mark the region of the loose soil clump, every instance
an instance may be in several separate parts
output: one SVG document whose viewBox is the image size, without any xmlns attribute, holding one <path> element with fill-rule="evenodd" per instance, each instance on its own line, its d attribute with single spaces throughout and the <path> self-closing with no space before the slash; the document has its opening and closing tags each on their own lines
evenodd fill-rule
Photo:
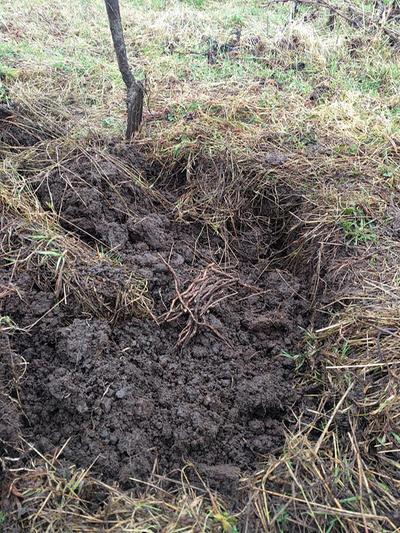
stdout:
<svg viewBox="0 0 400 533">
<path fill-rule="evenodd" d="M 50 287 L 39 283 L 36 272 L 1 267 L 2 285 L 12 284 L 15 289 L 2 300 L 2 314 L 8 316 L 21 328 L 10 337 L 10 349 L 26 362 L 27 370 L 18 382 L 19 431 L 40 453 L 50 453 L 67 443 L 62 457 L 79 466 L 89 467 L 104 480 L 122 482 L 126 487 L 133 484 L 132 479 L 148 479 L 153 471 L 171 474 L 189 461 L 194 463 L 213 487 L 226 492 L 233 491 L 241 473 L 253 471 L 264 457 L 278 450 L 283 442 L 285 424 L 290 424 L 291 411 L 302 395 L 295 384 L 291 359 L 282 354 L 295 351 L 308 324 L 310 310 L 307 301 L 307 289 L 302 281 L 284 268 L 271 268 L 265 259 L 269 253 L 271 225 L 249 225 L 232 235 L 232 260 L 227 261 L 225 241 L 196 222 L 183 223 L 176 220 L 170 201 L 183 191 L 160 184 L 148 189 L 122 175 L 118 165 L 110 160 L 83 155 L 32 184 L 43 207 L 54 209 L 65 229 L 108 256 L 111 262 L 94 265 L 90 273 L 105 284 L 121 273 L 121 267 L 146 280 L 153 305 L 147 316 L 106 313 L 106 306 L 97 313 L 86 306 L 81 296 L 71 291 L 64 300 Z M 15 440 L 15 414 L 4 410 L 1 425 L 3 442 Z M 141 175 L 155 173 L 137 154 L 129 157 Z M 89 274 L 83 269 L 80 273 L 82 279 Z M 4 423 L 14 419 L 14 427 Z"/>
</svg>

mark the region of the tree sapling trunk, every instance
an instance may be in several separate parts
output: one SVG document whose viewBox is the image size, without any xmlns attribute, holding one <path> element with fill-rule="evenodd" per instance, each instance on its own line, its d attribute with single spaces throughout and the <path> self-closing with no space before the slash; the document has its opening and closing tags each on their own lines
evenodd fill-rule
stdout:
<svg viewBox="0 0 400 533">
<path fill-rule="evenodd" d="M 105 0 L 106 7 L 114 48 L 117 58 L 119 69 L 127 89 L 127 116 L 126 139 L 131 140 L 139 128 L 142 121 L 144 92 L 142 84 L 134 78 L 128 62 L 122 26 L 119 4 L 119 0 Z"/>
</svg>

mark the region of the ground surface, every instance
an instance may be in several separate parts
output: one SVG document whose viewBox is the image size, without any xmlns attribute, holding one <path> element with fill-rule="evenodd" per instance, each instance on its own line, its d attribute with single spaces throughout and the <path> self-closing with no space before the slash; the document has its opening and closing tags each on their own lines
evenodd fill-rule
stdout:
<svg viewBox="0 0 400 533">
<path fill-rule="evenodd" d="M 144 123 L 133 147 L 122 142 L 125 119 L 124 87 L 116 63 L 101 0 L 3 0 L 0 9 L 0 525 L 6 531 L 133 531 L 254 533 L 259 531 L 392 532 L 400 527 L 399 442 L 400 377 L 398 356 L 400 279 L 399 50 L 399 2 L 344 0 L 321 4 L 246 0 L 120 0 L 129 59 L 146 88 Z"/>
<path fill-rule="evenodd" d="M 69 440 L 64 457 L 85 468 L 95 462 L 92 470 L 107 481 L 126 481 L 130 478 L 148 479 L 157 461 L 159 471 L 165 474 L 177 471 L 188 461 L 195 462 L 215 488 L 232 490 L 241 473 L 254 471 L 262 457 L 279 449 L 283 442 L 283 422 L 288 419 L 300 393 L 293 381 L 292 362 L 281 353 L 294 350 L 308 324 L 309 308 L 301 282 L 285 270 L 266 269 L 264 259 L 269 254 L 268 229 L 260 227 L 258 232 L 245 231 L 237 234 L 235 241 L 240 252 L 233 267 L 224 267 L 222 261 L 223 241 L 214 235 L 200 236 L 198 224 L 184 225 L 175 222 L 166 208 L 148 200 L 141 190 L 123 181 L 115 164 L 101 165 L 101 175 L 89 159 L 81 157 L 69 164 L 69 170 L 61 175 L 53 173 L 37 185 L 37 194 L 44 208 L 51 201 L 63 220 L 63 226 L 71 228 L 92 244 L 97 239 L 112 249 L 132 272 L 148 280 L 149 294 L 154 300 L 153 313 L 159 322 L 130 316 L 95 318 L 82 308 L 73 295 L 59 305 L 53 291 L 39 289 L 34 273 L 25 272 L 11 279 L 16 292 L 4 301 L 3 311 L 24 329 L 38 322 L 29 332 L 13 335 L 10 348 L 25 360 L 29 369 L 20 385 L 21 429 L 31 443 L 43 453 L 51 453 Z M 191 308 L 201 323 L 191 339 L 180 341 L 180 335 L 190 317 L 187 312 L 178 317 L 179 300 L 174 306 L 171 323 L 163 324 L 174 300 L 193 284 L 197 297 Z M 89 272 L 82 270 L 80 276 L 96 275 L 106 284 L 119 275 L 118 269 L 94 264 Z M 92 290 L 100 293 L 104 287 L 100 282 Z M 6 283 L 11 271 L 2 272 Z M 200 308 L 210 305 L 203 313 Z"/>
</svg>

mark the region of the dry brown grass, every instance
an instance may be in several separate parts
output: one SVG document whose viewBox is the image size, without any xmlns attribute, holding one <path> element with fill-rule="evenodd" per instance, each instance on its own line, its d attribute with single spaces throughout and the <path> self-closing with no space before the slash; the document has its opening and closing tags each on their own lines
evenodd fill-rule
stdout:
<svg viewBox="0 0 400 533">
<path fill-rule="evenodd" d="M 7 486 L 9 499 L 23 502 L 23 508 L 19 508 L 19 524 L 22 529 L 37 532 L 47 531 L 96 532 L 100 530 L 106 532 L 128 531 L 138 533 L 154 531 L 174 532 L 209 531 L 219 532 L 231 530 L 235 520 L 226 513 L 222 503 L 213 496 L 199 478 L 199 486 L 196 490 L 187 480 L 185 470 L 181 472 L 180 481 L 175 480 L 157 479 L 142 484 L 141 494 L 135 496 L 95 479 L 90 475 L 90 471 L 68 467 L 58 461 L 58 456 L 44 457 L 38 453 L 40 457 L 24 469 L 10 471 L 11 481 Z M 168 491 L 162 488 L 163 484 L 169 486 Z"/>
<path fill-rule="evenodd" d="M 39 459 L 25 469 L 9 472 L 14 502 L 23 502 L 24 513 L 10 512 L 24 530 L 35 531 L 251 531 L 357 531 L 390 532 L 400 528 L 400 442 L 399 309 L 400 285 L 398 232 L 399 172 L 398 58 L 383 36 L 347 28 L 344 24 L 331 33 L 323 28 L 323 21 L 301 19 L 285 27 L 288 12 L 279 7 L 265 18 L 240 3 L 213 4 L 211 10 L 170 2 L 167 11 L 139 2 L 136 9 L 126 9 L 127 41 L 137 68 L 147 71 L 152 106 L 136 144 L 162 169 L 160 180 L 179 169 L 186 172 L 187 188 L 174 209 L 178 220 L 199 220 L 226 238 L 228 225 L 243 219 L 248 207 L 264 198 L 284 214 L 287 265 L 310 273 L 314 301 L 327 318 L 328 325 L 308 331 L 298 362 L 299 381 L 304 385 L 314 407 L 293 415 L 293 425 L 281 454 L 268 459 L 260 472 L 243 481 L 246 501 L 238 516 L 232 516 L 209 490 L 191 488 L 184 475 L 174 491 L 158 478 L 139 498 L 93 479 L 89 472 L 62 467 L 62 457 Z M 123 131 L 123 91 L 106 38 L 107 29 L 99 1 L 82 4 L 74 11 L 65 3 L 21 2 L 17 18 L 15 2 L 5 1 L 6 39 L 17 51 L 6 76 L 9 93 L 25 110 L 24 128 L 31 132 L 45 132 L 46 140 L 31 149 L 4 150 L 0 199 L 6 219 L 3 244 L 19 269 L 28 261 L 34 261 L 39 272 L 67 299 L 69 291 L 79 291 L 92 313 L 103 311 L 110 318 L 124 306 L 143 312 L 151 307 L 143 282 L 127 275 L 125 287 L 116 287 L 110 302 L 93 298 L 92 279 L 75 273 L 98 262 L 124 269 L 61 230 L 56 216 L 42 211 L 24 178 L 23 169 L 50 172 L 54 165 L 65 164 L 80 144 Z M 211 68 L 189 53 L 208 35 L 223 42 L 236 22 L 243 24 L 243 47 L 237 57 Z M 20 258 L 12 235 L 25 235 L 26 257 Z M 147 185 L 127 167 L 122 170 L 141 187 Z M 179 52 L 172 54 L 163 52 L 168 37 Z M 305 61 L 306 75 L 290 66 Z M 17 326 L 3 320 L 1 326 L 7 333 Z M 81 24 L 85 18 L 99 20 L 95 26 Z M 250 37 L 262 36 L 256 51 Z M 295 193 L 297 208 L 285 198 Z M 41 50 L 45 41 L 54 53 Z M 43 61 L 33 60 L 40 49 Z M 30 13 L 30 34 L 25 28 Z M 135 31 L 139 20 L 143 31 Z"/>
</svg>

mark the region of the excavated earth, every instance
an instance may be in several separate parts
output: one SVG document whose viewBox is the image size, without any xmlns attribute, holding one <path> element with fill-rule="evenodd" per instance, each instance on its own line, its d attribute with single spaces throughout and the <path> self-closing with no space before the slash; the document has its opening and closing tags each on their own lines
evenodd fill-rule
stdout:
<svg viewBox="0 0 400 533">
<path fill-rule="evenodd" d="M 1 300 L 1 312 L 21 328 L 2 340 L 3 365 L 1 378 L 13 401 L 7 403 L 4 395 L 0 426 L 2 448 L 9 453 L 21 435 L 41 453 L 53 453 L 66 444 L 62 454 L 66 461 L 85 467 L 92 465 L 92 472 L 107 482 L 116 481 L 132 487 L 132 479 L 148 479 L 153 471 L 172 475 L 187 462 L 193 462 L 211 486 L 224 492 L 232 492 L 241 474 L 253 471 L 265 457 L 282 447 L 285 425 L 290 427 L 293 410 L 301 401 L 301 392 L 296 386 L 291 359 L 283 354 L 295 353 L 309 323 L 310 311 L 305 283 L 280 265 L 271 269 L 268 259 L 276 250 L 274 223 L 268 215 L 269 203 L 252 212 L 253 221 L 232 233 L 229 265 L 224 241 L 196 221 L 182 223 L 170 207 L 188 186 L 179 176 L 152 185 L 154 190 L 165 199 L 165 203 L 128 180 L 116 163 L 98 156 L 78 156 L 40 180 L 31 179 L 32 187 L 45 210 L 51 206 L 60 216 L 64 229 L 97 250 L 110 249 L 113 263 L 98 262 L 90 269 L 103 284 L 98 286 L 99 295 L 121 272 L 121 267 L 146 280 L 153 303 L 153 317 L 129 313 L 112 317 L 84 306 L 80 295 L 71 290 L 63 302 L 53 288 L 38 282 L 37 272 L 0 264 L 1 287 L 12 287 Z M 194 286 L 195 279 L 204 281 L 204 290 L 193 305 L 201 307 L 212 293 L 215 299 L 195 329 L 183 340 L 190 313 L 170 314 L 171 321 L 165 321 L 175 297 Z M 132 168 L 154 176 L 154 171 L 139 155 L 117 155 Z M 1 219 L 3 244 L 9 222 L 6 216 Z M 13 387 L 13 377 L 18 366 L 18 387 Z"/>
</svg>

